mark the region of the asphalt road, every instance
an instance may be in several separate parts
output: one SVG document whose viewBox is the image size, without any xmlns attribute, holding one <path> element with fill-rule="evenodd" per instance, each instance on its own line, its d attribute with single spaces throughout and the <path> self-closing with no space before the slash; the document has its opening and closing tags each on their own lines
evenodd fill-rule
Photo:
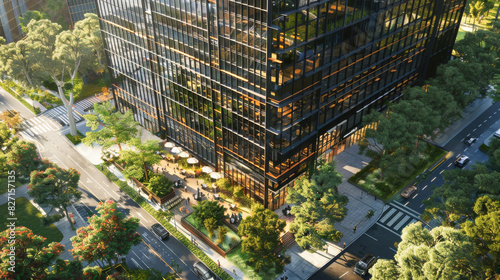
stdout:
<svg viewBox="0 0 500 280">
<path fill-rule="evenodd" d="M 475 162 L 484 162 L 488 160 L 488 156 L 479 150 L 479 146 L 492 136 L 496 130 L 500 129 L 500 102 L 496 102 L 478 117 L 467 125 L 442 148 L 453 153 L 452 155 L 432 171 L 428 177 L 417 185 L 418 191 L 408 199 L 400 198 L 395 202 L 391 202 L 377 222 L 339 255 L 328 263 L 308 279 L 313 280 L 336 279 L 369 279 L 370 275 L 361 277 L 353 273 L 353 265 L 366 254 L 372 254 L 380 258 L 392 259 L 396 252 L 395 243 L 401 241 L 400 235 L 403 228 L 410 223 L 417 221 L 419 216 L 425 208 L 422 202 L 430 197 L 434 188 L 441 187 L 444 183 L 442 175 L 444 171 L 456 168 L 453 162 L 461 155 L 467 155 L 471 160 L 464 168 L 469 170 Z M 463 141 L 468 137 L 478 138 L 474 145 L 468 146 Z"/>
<path fill-rule="evenodd" d="M 151 225 L 158 222 L 129 197 L 86 159 L 81 156 L 70 141 L 63 134 L 69 132 L 49 130 L 55 126 L 49 124 L 40 124 L 39 134 L 32 130 L 36 135 L 27 140 L 34 142 L 39 150 L 42 156 L 64 168 L 73 167 L 81 173 L 80 183 L 79 184 L 83 194 L 79 202 L 94 210 L 99 202 L 112 199 L 117 202 L 118 209 L 127 216 L 140 218 L 140 226 L 138 230 L 144 242 L 132 248 L 127 258 L 127 264 L 131 267 L 154 268 L 164 272 L 171 272 L 172 261 L 174 261 L 182 271 L 178 275 L 183 279 L 198 279 L 192 269 L 194 263 L 200 260 L 180 242 L 172 236 L 168 240 L 162 241 L 153 234 L 150 229 Z M 28 110 L 18 101 L 0 87 L 0 110 L 13 109 L 20 112 L 24 119 L 33 120 L 34 114 Z M 42 125 L 47 131 L 41 132 Z"/>
</svg>

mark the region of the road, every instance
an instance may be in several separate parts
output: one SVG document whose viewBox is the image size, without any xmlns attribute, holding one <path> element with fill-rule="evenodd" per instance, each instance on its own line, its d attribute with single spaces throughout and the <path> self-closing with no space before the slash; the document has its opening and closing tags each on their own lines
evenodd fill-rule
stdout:
<svg viewBox="0 0 500 280">
<path fill-rule="evenodd" d="M 479 146 L 492 136 L 496 130 L 500 128 L 500 102 L 496 102 L 468 125 L 466 126 L 442 148 L 448 151 L 452 151 L 452 155 L 432 171 L 428 177 L 417 185 L 418 191 L 409 199 L 400 198 L 386 205 L 383 213 L 377 222 L 358 239 L 344 250 L 340 255 L 333 259 L 308 279 L 312 280 L 335 279 L 370 279 L 369 275 L 361 277 L 353 273 L 353 267 L 357 260 L 369 253 L 384 259 L 392 259 L 396 252 L 395 243 L 401 241 L 401 232 L 404 227 L 411 223 L 419 221 L 419 216 L 426 209 L 422 202 L 430 197 L 433 189 L 439 187 L 444 184 L 442 173 L 446 170 L 455 169 L 454 161 L 461 155 L 467 155 L 471 160 L 464 168 L 469 170 L 475 162 L 484 162 L 488 160 L 488 156 L 479 150 Z M 478 138 L 474 145 L 468 146 L 463 141 L 468 137 Z M 346 263 L 345 258 L 351 260 Z"/>
<path fill-rule="evenodd" d="M 140 226 L 138 230 L 144 242 L 132 248 L 127 258 L 127 264 L 131 267 L 154 268 L 164 272 L 172 272 L 169 266 L 174 261 L 182 271 L 179 275 L 183 279 L 199 279 L 192 270 L 193 264 L 200 260 L 180 242 L 172 236 L 167 241 L 160 241 L 150 230 L 151 225 L 157 222 L 153 217 L 122 191 L 85 158 L 80 155 L 73 145 L 64 135 L 66 128 L 61 130 L 60 124 L 48 118 L 36 117 L 11 95 L 0 88 L 0 110 L 12 109 L 21 112 L 22 117 L 26 120 L 24 125 L 27 129 L 22 136 L 35 143 L 42 156 L 64 168 L 73 167 L 81 173 L 80 186 L 83 193 L 82 197 L 78 202 L 94 210 L 100 201 L 113 200 L 117 202 L 118 210 L 130 217 L 136 217 L 140 219 Z"/>
</svg>

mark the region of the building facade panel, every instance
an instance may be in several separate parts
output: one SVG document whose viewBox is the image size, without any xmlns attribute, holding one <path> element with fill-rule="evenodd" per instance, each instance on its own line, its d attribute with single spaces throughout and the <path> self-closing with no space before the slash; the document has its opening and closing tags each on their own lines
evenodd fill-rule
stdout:
<svg viewBox="0 0 500 280">
<path fill-rule="evenodd" d="M 330 160 L 342 150 L 356 142 L 363 133 L 362 117 L 373 109 L 380 110 L 400 98 L 403 90 L 421 80 L 436 67 L 430 60 L 439 58 L 444 61 L 449 58 L 465 3 L 461 0 L 329 0 L 325 1 L 289 0 L 272 1 L 258 0 L 210 0 L 206 1 L 166 0 L 96 0 L 110 67 L 115 85 L 117 103 L 119 110 L 132 109 L 138 121 L 153 132 L 178 144 L 231 179 L 235 185 L 242 186 L 245 194 L 273 210 L 284 203 L 288 186 L 321 156 Z"/>
</svg>

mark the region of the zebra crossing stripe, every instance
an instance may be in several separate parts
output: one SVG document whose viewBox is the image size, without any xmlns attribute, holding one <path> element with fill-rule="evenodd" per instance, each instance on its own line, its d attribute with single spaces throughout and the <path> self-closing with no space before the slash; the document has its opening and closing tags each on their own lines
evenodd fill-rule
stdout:
<svg viewBox="0 0 500 280">
<path fill-rule="evenodd" d="M 51 128 L 47 125 L 45 123 L 41 123 L 39 126 L 40 128 L 40 126 L 44 128 L 44 132 L 51 131 Z"/>
<path fill-rule="evenodd" d="M 34 134 L 40 134 L 44 132 L 42 131 L 40 131 L 38 127 L 31 127 L 30 129 L 34 132 L 36 133 Z"/>
</svg>

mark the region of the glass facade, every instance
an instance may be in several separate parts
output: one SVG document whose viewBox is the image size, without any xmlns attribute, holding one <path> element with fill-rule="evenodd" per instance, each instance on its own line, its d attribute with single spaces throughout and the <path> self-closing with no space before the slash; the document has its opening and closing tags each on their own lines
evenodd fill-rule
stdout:
<svg viewBox="0 0 500 280">
<path fill-rule="evenodd" d="M 87 13 L 92 13 L 96 14 L 96 5 L 95 0 L 67 0 L 69 11 L 71 18 L 72 23 L 74 24 L 78 21 L 82 20 L 86 17 L 84 15 Z"/>
<path fill-rule="evenodd" d="M 14 42 L 20 40 L 24 36 L 19 23 L 19 16 L 22 16 L 26 11 L 30 10 L 34 10 L 40 8 L 44 4 L 44 0 L 4 0 L 0 2 L 0 37 L 5 38 L 7 43 Z"/>
<path fill-rule="evenodd" d="M 329 159 L 359 139 L 364 130 L 361 126 L 363 116 L 371 109 L 381 109 L 401 96 L 402 90 L 422 79 L 437 66 L 436 58 L 443 62 L 449 58 L 466 1 L 437 0 L 330 0 L 326 1 L 300 0 L 265 1 L 261 0 L 143 0 L 96 0 L 109 67 L 112 74 L 117 107 L 121 110 L 132 109 L 138 122 L 152 132 L 177 143 L 209 165 L 213 166 L 236 184 L 243 186 L 246 195 L 272 209 L 283 205 L 288 186 L 320 156 Z"/>
</svg>

